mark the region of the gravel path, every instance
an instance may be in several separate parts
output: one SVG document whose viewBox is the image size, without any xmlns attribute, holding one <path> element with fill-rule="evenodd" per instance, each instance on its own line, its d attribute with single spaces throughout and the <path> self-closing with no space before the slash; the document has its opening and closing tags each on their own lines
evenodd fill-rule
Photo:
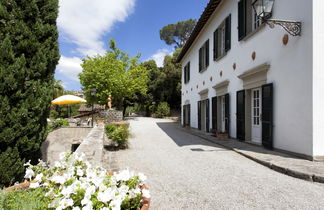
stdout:
<svg viewBox="0 0 324 210">
<path fill-rule="evenodd" d="M 147 175 L 152 198 L 151 209 L 258 209 L 324 209 L 324 184 L 314 183 L 297 179 L 275 172 L 244 157 L 232 151 L 181 131 L 176 124 L 169 120 L 146 118 L 137 118 L 130 120 L 132 136 L 129 150 L 110 152 L 109 156 L 113 158 L 119 169 L 128 168 L 135 171 L 140 171 Z"/>
</svg>

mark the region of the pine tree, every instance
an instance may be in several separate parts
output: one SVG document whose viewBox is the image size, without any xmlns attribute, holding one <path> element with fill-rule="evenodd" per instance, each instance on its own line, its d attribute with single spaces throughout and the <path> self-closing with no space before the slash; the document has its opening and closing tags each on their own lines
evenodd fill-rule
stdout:
<svg viewBox="0 0 324 210">
<path fill-rule="evenodd" d="M 0 187 L 11 184 L 15 181 L 20 181 L 23 176 L 24 170 L 23 163 L 30 159 L 35 163 L 40 156 L 40 147 L 46 136 L 47 118 L 49 114 L 51 100 L 53 95 L 54 71 L 59 59 L 58 42 L 58 33 L 56 23 L 58 12 L 58 0 L 5 0 L 0 2 Z"/>
</svg>

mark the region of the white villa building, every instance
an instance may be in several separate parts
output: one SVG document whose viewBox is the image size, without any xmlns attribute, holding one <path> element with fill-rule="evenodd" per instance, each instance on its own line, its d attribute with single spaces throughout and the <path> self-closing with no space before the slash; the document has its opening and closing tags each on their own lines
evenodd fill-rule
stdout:
<svg viewBox="0 0 324 210">
<path fill-rule="evenodd" d="M 192 33 L 179 55 L 178 60 L 182 65 L 182 125 L 221 135 L 227 135 L 232 138 L 292 153 L 313 160 L 324 160 L 324 4 L 322 0 L 263 0 L 264 4 L 273 3 L 272 12 L 266 19 L 261 19 L 254 10 L 252 4 L 256 0 L 211 0 L 206 7 Z M 301 22 L 301 33 L 295 36 L 290 34 L 279 24 L 272 28 L 266 23 L 274 19 Z"/>
</svg>

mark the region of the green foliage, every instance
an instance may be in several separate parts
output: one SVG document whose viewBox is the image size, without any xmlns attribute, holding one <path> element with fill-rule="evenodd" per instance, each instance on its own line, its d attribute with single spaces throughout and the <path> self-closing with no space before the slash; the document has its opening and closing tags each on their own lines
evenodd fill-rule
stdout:
<svg viewBox="0 0 324 210">
<path fill-rule="evenodd" d="M 104 56 L 99 55 L 85 59 L 83 59 L 83 64 L 81 65 L 83 69 L 79 76 L 81 84 L 84 86 L 84 92 L 90 93 L 92 88 L 96 88 L 95 101 L 100 104 L 107 104 L 108 95 L 112 95 L 113 106 L 117 106 L 119 110 L 124 104 L 125 99 L 129 98 L 130 99 L 134 98 L 136 93 L 145 95 L 147 88 L 148 74 L 147 70 L 138 64 L 138 56 L 131 58 L 125 53 L 115 47 L 115 41 L 111 40 L 110 43 L 110 50 L 108 50 Z M 88 93 L 87 100 L 91 101 L 94 99 Z"/>
<path fill-rule="evenodd" d="M 182 48 L 185 43 L 188 39 L 196 24 L 196 20 L 190 19 L 185 21 L 181 21 L 175 24 L 170 24 L 168 25 L 163 27 L 160 31 L 160 39 L 165 41 L 168 45 L 176 44 L 175 48 Z"/>
<path fill-rule="evenodd" d="M 58 35 L 56 20 L 58 12 L 58 0 L 36 1 L 23 1 L 8 0 L 0 2 L 0 113 L 0 186 L 7 185 L 13 180 L 18 180 L 22 177 L 23 167 L 22 162 L 31 159 L 34 163 L 40 156 L 40 147 L 46 136 L 47 117 L 49 116 L 50 103 L 53 97 L 54 76 L 54 72 L 60 56 L 57 43 Z M 10 157 L 15 158 L 10 160 Z"/>
<path fill-rule="evenodd" d="M 6 191 L 0 192 L 0 209 L 18 209 L 22 210 L 39 209 L 47 209 L 48 204 L 51 203 L 49 199 L 44 196 L 46 192 L 44 188 L 36 188 L 38 189 L 19 190 L 7 192 Z"/>
<path fill-rule="evenodd" d="M 67 120 L 65 119 L 58 119 L 56 120 L 51 123 L 49 123 L 48 128 L 48 132 L 50 132 L 58 128 L 66 126 L 69 126 L 69 124 Z"/>
<path fill-rule="evenodd" d="M 164 65 L 162 68 L 158 68 L 153 60 L 145 62 L 142 65 L 149 70 L 149 78 L 147 95 L 143 96 L 139 101 L 147 107 L 147 111 L 151 113 L 154 109 L 155 103 L 157 104 L 164 101 L 168 103 L 172 108 L 178 109 L 180 105 L 181 101 L 181 64 L 177 63 L 176 59 L 180 52 L 180 49 L 178 49 L 172 54 L 174 55 L 169 55 L 165 56 L 164 61 Z"/>
<path fill-rule="evenodd" d="M 109 124 L 105 126 L 106 135 L 107 135 L 109 139 L 110 139 L 116 143 L 118 148 L 126 148 L 128 143 L 128 139 L 130 135 L 129 128 L 129 123 L 122 123 L 118 124 L 116 123 L 114 124 Z"/>
<path fill-rule="evenodd" d="M 159 103 L 159 104 L 155 113 L 157 117 L 165 117 L 170 115 L 170 107 L 167 102 L 163 102 Z"/>
</svg>

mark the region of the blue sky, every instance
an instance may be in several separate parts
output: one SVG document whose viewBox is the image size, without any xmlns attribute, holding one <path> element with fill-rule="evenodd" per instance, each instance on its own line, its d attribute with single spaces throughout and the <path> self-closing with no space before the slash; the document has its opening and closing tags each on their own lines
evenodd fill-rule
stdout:
<svg viewBox="0 0 324 210">
<path fill-rule="evenodd" d="M 166 54 L 171 54 L 174 48 L 165 44 L 159 37 L 159 31 L 163 26 L 192 18 L 197 20 L 203 11 L 209 0 L 166 0 L 162 1 L 150 0 L 60 0 L 60 8 L 58 22 L 61 58 L 56 69 L 55 78 L 61 80 L 66 90 L 80 90 L 81 86 L 78 79 L 78 73 L 82 71 L 80 64 L 83 62 L 80 60 L 88 55 L 103 54 L 108 47 L 109 39 L 112 38 L 116 40 L 117 47 L 133 56 L 140 53 L 142 61 L 153 59 L 162 66 L 163 58 Z"/>
</svg>

